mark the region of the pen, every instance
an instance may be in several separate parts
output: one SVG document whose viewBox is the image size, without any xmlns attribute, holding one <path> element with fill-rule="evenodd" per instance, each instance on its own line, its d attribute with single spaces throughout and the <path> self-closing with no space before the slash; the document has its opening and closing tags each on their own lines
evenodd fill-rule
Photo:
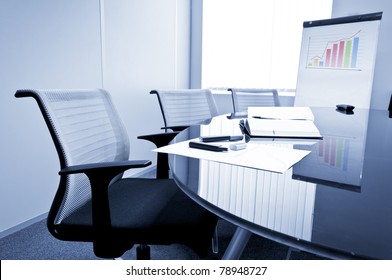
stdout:
<svg viewBox="0 0 392 280">
<path fill-rule="evenodd" d="M 220 146 L 221 145 L 216 145 L 208 144 L 192 141 L 190 142 L 189 143 L 189 147 L 199 149 L 211 151 L 220 152 L 228 151 L 228 148 Z"/>
<path fill-rule="evenodd" d="M 203 136 L 199 137 L 199 140 L 202 142 L 211 142 L 228 141 L 239 141 L 243 139 L 243 137 L 242 135 L 238 135 L 236 136 Z"/>
<path fill-rule="evenodd" d="M 286 118 L 288 119 L 284 118 L 275 118 L 267 117 L 257 116 L 253 116 L 251 117 L 257 119 L 272 120 L 308 120 L 305 118 Z"/>
</svg>

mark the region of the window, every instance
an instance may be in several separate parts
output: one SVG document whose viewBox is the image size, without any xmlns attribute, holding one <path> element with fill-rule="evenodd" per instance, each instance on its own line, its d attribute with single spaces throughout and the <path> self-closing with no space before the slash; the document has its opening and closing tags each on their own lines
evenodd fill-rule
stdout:
<svg viewBox="0 0 392 280">
<path fill-rule="evenodd" d="M 302 25 L 304 21 L 331 18 L 332 0 L 203 0 L 202 62 L 202 88 L 246 87 L 251 88 L 274 88 L 290 90 L 295 90 L 298 67 L 302 34 Z"/>
</svg>

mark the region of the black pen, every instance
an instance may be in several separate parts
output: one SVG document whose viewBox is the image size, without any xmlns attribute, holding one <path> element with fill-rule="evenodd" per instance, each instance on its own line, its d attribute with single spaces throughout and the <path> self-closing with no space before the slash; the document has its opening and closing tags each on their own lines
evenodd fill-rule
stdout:
<svg viewBox="0 0 392 280">
<path fill-rule="evenodd" d="M 243 139 L 243 135 L 231 136 L 227 135 L 229 136 L 203 136 L 199 137 L 199 140 L 202 142 L 211 142 L 228 141 L 239 141 Z"/>
<path fill-rule="evenodd" d="M 189 142 L 189 147 L 199 149 L 211 151 L 220 152 L 228 151 L 228 148 L 220 146 L 220 145 L 207 144 L 199 142 L 198 142 L 193 141 Z"/>
<path fill-rule="evenodd" d="M 251 117 L 256 119 L 271 120 L 308 120 L 305 118 L 275 118 L 267 117 L 257 116 L 253 116 Z"/>
</svg>

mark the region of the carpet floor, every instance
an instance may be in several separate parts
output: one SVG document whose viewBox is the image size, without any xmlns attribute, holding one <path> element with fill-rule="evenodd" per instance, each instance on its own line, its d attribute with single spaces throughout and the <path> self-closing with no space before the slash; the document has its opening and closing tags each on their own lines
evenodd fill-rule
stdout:
<svg viewBox="0 0 392 280">
<path fill-rule="evenodd" d="M 0 260 L 89 260 L 98 259 L 93 253 L 92 246 L 90 243 L 78 242 L 67 242 L 58 240 L 51 236 L 46 227 L 46 220 L 42 220 L 26 228 L 0 239 Z M 286 246 L 255 235 L 252 235 L 240 259 L 249 260 L 284 260 L 288 258 L 296 260 L 323 260 L 324 258 L 306 252 L 291 250 L 288 256 L 289 248 Z M 160 260 L 173 260 L 198 259 L 198 257 L 192 250 L 185 246 L 175 244 L 168 246 L 151 246 L 151 259 Z M 235 226 L 227 222 L 220 220 L 218 224 L 219 248 L 219 254 L 210 253 L 206 259 L 220 259 L 222 256 L 235 230 Z M 123 259 L 135 259 L 135 253 L 136 249 L 133 248 L 122 256 Z"/>
</svg>

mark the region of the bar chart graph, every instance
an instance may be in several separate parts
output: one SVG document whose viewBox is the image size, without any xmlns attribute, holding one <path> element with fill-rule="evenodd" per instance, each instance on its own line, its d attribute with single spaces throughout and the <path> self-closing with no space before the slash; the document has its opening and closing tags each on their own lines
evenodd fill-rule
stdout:
<svg viewBox="0 0 392 280">
<path fill-rule="evenodd" d="M 293 168 L 293 178 L 299 180 L 330 186 L 353 191 L 360 191 L 362 179 L 362 170 L 364 159 L 364 150 L 365 140 L 361 137 L 344 137 L 332 135 L 324 135 L 323 141 L 311 146 L 299 145 L 294 148 L 299 149 L 311 150 L 309 156 L 297 164 Z"/>
<path fill-rule="evenodd" d="M 321 162 L 332 167 L 345 171 L 347 171 L 348 167 L 348 159 L 350 144 L 350 140 L 347 138 L 342 138 L 336 137 L 326 136 L 323 142 L 320 142 L 318 146 L 318 152 L 319 162 Z"/>
<path fill-rule="evenodd" d="M 363 38 L 363 32 L 360 30 L 352 34 L 341 34 L 317 36 L 310 37 L 309 40 L 307 60 L 307 68 L 320 68 L 327 69 L 350 70 L 361 70 L 360 65 L 360 49 Z"/>
</svg>

